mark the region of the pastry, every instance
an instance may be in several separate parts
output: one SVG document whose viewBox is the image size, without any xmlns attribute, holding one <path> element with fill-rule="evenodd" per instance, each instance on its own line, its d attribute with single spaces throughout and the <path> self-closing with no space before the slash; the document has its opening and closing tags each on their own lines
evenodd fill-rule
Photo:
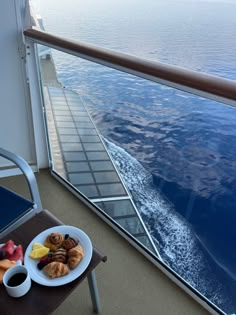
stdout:
<svg viewBox="0 0 236 315">
<path fill-rule="evenodd" d="M 61 233 L 55 232 L 50 234 L 49 234 L 46 239 L 44 243 L 44 246 L 48 247 L 51 251 L 55 251 L 62 246 L 63 240 L 64 242 L 64 237 Z"/>
<path fill-rule="evenodd" d="M 64 248 L 60 248 L 58 249 L 53 253 L 52 257 L 52 261 L 55 261 L 65 263 L 67 262 L 67 252 Z"/>
<path fill-rule="evenodd" d="M 66 275 L 69 273 L 69 269 L 67 265 L 60 262 L 55 262 L 55 261 L 46 265 L 43 269 L 44 272 L 52 279 Z"/>
<path fill-rule="evenodd" d="M 69 237 L 67 238 L 63 241 L 62 246 L 67 250 L 69 250 L 74 247 L 78 245 L 78 241 L 77 239 L 72 237 Z"/>
<path fill-rule="evenodd" d="M 83 249 L 81 246 L 76 246 L 68 251 L 68 259 L 67 263 L 70 269 L 73 269 L 79 264 L 83 257 L 84 256 Z"/>
</svg>

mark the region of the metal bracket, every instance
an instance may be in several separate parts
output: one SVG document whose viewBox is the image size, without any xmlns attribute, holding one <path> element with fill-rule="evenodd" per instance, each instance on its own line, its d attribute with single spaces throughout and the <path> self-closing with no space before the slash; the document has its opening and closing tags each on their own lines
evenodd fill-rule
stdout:
<svg viewBox="0 0 236 315">
<path fill-rule="evenodd" d="M 18 45 L 18 49 L 20 57 L 22 60 L 26 60 L 26 48 L 24 43 L 22 41 L 22 43 Z"/>
</svg>

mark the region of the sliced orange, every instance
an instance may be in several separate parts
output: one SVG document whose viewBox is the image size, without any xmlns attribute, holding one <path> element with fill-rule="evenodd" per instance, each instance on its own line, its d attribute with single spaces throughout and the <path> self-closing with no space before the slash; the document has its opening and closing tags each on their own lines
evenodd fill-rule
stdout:
<svg viewBox="0 0 236 315">
<path fill-rule="evenodd" d="M 0 269 L 0 285 L 3 281 L 3 279 L 4 273 L 7 271 L 5 269 L 1 268 Z"/>
<path fill-rule="evenodd" d="M 15 261 L 11 261 L 7 259 L 2 259 L 4 260 L 0 260 L 0 285 L 3 281 L 3 277 L 5 273 L 7 270 L 8 269 L 16 264 L 16 262 Z"/>
<path fill-rule="evenodd" d="M 1 268 L 5 270 L 6 270 L 15 265 L 17 263 L 14 261 L 12 261 L 8 259 L 2 259 L 4 260 L 0 260 L 0 268 Z"/>
</svg>

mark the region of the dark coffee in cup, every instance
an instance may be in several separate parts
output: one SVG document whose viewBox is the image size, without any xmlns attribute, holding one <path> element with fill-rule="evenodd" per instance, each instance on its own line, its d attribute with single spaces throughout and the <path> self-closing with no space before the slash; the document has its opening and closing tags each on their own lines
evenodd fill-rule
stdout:
<svg viewBox="0 0 236 315">
<path fill-rule="evenodd" d="M 14 287 L 19 285 L 24 282 L 27 276 L 25 273 L 19 273 L 15 274 L 8 280 L 7 285 L 11 287 Z"/>
<path fill-rule="evenodd" d="M 15 266 L 13 266 L 7 270 L 4 274 L 3 279 L 3 284 L 6 290 L 10 297 L 17 298 L 24 296 L 30 289 L 31 287 L 31 279 L 29 275 L 29 273 L 26 267 L 22 265 L 20 260 L 18 260 Z"/>
</svg>

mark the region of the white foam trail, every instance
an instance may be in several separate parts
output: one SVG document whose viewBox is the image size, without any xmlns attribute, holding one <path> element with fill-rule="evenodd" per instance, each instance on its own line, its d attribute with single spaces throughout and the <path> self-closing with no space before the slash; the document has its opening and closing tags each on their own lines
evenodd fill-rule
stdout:
<svg viewBox="0 0 236 315">
<path fill-rule="evenodd" d="M 184 218 L 175 211 L 171 203 L 166 200 L 152 183 L 152 175 L 144 169 L 140 163 L 123 149 L 117 146 L 106 139 L 104 139 L 105 144 L 130 192 L 139 211 L 156 244 L 165 263 L 171 267 L 175 271 L 191 285 L 195 288 L 202 294 L 219 307 L 229 308 L 231 303 L 223 286 L 217 279 L 210 267 L 207 261 L 195 235 L 189 224 L 184 219 Z"/>
</svg>

